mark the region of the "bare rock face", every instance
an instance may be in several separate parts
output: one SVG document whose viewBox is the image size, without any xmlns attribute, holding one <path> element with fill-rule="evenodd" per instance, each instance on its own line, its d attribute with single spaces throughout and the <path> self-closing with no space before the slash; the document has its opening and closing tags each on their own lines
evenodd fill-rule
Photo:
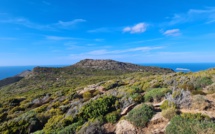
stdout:
<svg viewBox="0 0 215 134">
<path fill-rule="evenodd" d="M 215 91 L 215 83 L 214 83 L 210 85 L 205 87 L 203 90 L 204 92 L 209 93 L 214 93 Z"/>
<path fill-rule="evenodd" d="M 130 123 L 131 122 L 124 120 L 119 121 L 116 125 L 116 129 L 115 133 L 118 134 L 137 134 L 137 132 L 135 126 Z"/>
<path fill-rule="evenodd" d="M 161 114 L 161 112 L 157 112 L 159 113 L 155 114 L 148 124 L 148 127 L 143 129 L 144 132 L 148 134 L 164 134 L 166 128 L 169 122 L 168 120 L 164 118 Z"/>
<path fill-rule="evenodd" d="M 114 134 L 116 129 L 116 128 L 115 124 L 109 123 L 107 123 L 103 125 L 105 132 L 105 134 Z"/>
</svg>

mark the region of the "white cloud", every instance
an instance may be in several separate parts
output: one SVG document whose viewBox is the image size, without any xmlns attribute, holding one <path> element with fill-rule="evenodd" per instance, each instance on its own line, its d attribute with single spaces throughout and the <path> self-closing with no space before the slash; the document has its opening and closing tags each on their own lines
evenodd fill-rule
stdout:
<svg viewBox="0 0 215 134">
<path fill-rule="evenodd" d="M 67 27 L 76 25 L 77 23 L 86 22 L 86 20 L 82 19 L 74 19 L 76 20 L 68 21 L 59 21 L 57 24 L 64 27 Z"/>
<path fill-rule="evenodd" d="M 51 27 L 48 25 L 43 25 L 37 24 L 32 22 L 27 19 L 23 18 L 14 18 L 10 19 L 0 20 L 0 23 L 5 23 L 16 24 L 24 26 L 29 28 L 42 30 L 43 29 L 47 30 L 47 29 L 51 30 Z"/>
<path fill-rule="evenodd" d="M 142 33 L 146 31 L 147 25 L 148 24 L 143 23 L 139 23 L 133 26 L 129 26 L 124 28 L 123 31 L 124 32 L 129 32 L 133 34 L 136 33 Z"/>
<path fill-rule="evenodd" d="M 164 47 L 135 47 L 137 48 L 133 48 L 121 50 L 116 50 L 110 51 L 102 49 L 103 50 L 97 50 L 88 52 L 87 54 L 92 55 L 99 55 L 114 54 L 120 54 L 124 53 L 135 52 L 140 51 L 141 52 L 145 52 L 158 49 L 162 49 Z"/>
<path fill-rule="evenodd" d="M 63 21 L 59 21 L 58 23 L 46 24 L 48 25 L 44 24 L 40 24 L 32 22 L 29 20 L 25 18 L 7 18 L 9 19 L 0 20 L 0 23 L 7 23 L 21 25 L 29 28 L 41 30 L 53 30 L 65 28 L 72 28 L 70 27 L 74 26 L 79 23 L 83 22 L 87 21 L 82 19 L 77 19 L 70 21 L 65 22 Z"/>
<path fill-rule="evenodd" d="M 107 50 L 94 50 L 96 51 L 91 51 L 86 54 L 93 55 L 102 55 L 107 54 L 112 52 L 108 52 Z"/>
<path fill-rule="evenodd" d="M 103 49 L 90 51 L 82 53 L 75 53 L 71 54 L 67 57 L 64 57 L 64 58 L 76 60 L 87 59 L 85 58 L 96 59 L 111 59 L 123 61 L 130 60 L 130 61 L 134 61 L 134 59 L 137 59 L 141 57 L 141 58 L 147 55 L 152 52 L 152 50 L 162 49 L 164 47 L 138 47 L 134 48 L 125 49 L 117 50 L 109 50 Z"/>
<path fill-rule="evenodd" d="M 180 23 L 185 23 L 195 21 L 203 21 L 208 24 L 210 23 L 214 23 L 215 21 L 215 7 L 211 8 L 207 8 L 202 10 L 198 9 L 191 9 L 189 10 L 185 13 L 178 14 L 174 14 L 174 16 L 172 17 L 170 22 L 169 23 L 170 25 L 174 25 Z"/>
<path fill-rule="evenodd" d="M 178 29 L 173 29 L 169 30 L 166 30 L 163 34 L 167 36 L 177 36 L 181 35 L 180 30 Z"/>
</svg>

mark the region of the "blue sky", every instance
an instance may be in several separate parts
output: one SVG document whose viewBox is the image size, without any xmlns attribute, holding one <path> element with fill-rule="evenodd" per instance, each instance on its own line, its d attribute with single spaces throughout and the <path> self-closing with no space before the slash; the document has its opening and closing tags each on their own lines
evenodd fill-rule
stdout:
<svg viewBox="0 0 215 134">
<path fill-rule="evenodd" d="M 128 62 L 137 63 L 173 63 L 208 62 L 215 62 L 215 0 L 162 0 L 63 0 L 1 0 L 0 5 L 0 66 L 17 65 L 58 65 L 63 64 L 67 65 L 72 64 L 82 59 L 88 58 L 99 59 L 111 59 Z"/>
</svg>

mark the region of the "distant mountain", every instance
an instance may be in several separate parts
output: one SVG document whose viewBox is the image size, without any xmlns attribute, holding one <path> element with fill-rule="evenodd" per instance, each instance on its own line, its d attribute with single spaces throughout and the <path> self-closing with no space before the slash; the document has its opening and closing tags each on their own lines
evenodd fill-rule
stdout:
<svg viewBox="0 0 215 134">
<path fill-rule="evenodd" d="M 121 62 L 116 61 L 112 60 L 101 60 L 85 59 L 86 60 L 81 60 L 81 61 L 73 65 L 73 67 L 86 68 L 98 69 L 105 70 L 111 70 L 122 71 L 135 72 L 139 71 L 142 72 L 146 72 L 169 73 L 174 72 L 173 70 L 165 68 L 154 67 L 146 66 L 142 66 L 134 64 Z"/>
</svg>

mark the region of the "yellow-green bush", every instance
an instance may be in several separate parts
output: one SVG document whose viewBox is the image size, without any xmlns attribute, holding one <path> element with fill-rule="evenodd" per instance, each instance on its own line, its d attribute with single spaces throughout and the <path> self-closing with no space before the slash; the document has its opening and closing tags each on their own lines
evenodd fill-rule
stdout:
<svg viewBox="0 0 215 134">
<path fill-rule="evenodd" d="M 177 110 L 175 109 L 177 108 L 172 107 L 170 108 L 168 108 L 164 110 L 162 110 L 162 116 L 169 120 L 176 115 Z"/>
<path fill-rule="evenodd" d="M 48 120 L 48 121 L 45 125 L 44 129 L 43 129 L 45 133 L 46 134 L 51 134 L 56 132 L 57 130 L 55 129 L 63 128 L 63 125 L 61 121 L 63 120 L 64 116 L 62 115 L 57 115 L 55 116 L 54 116 Z"/>
<path fill-rule="evenodd" d="M 87 92 L 84 92 L 82 96 L 83 96 L 84 100 L 88 100 L 92 98 L 93 95 L 92 94 L 90 91 L 85 91 Z"/>
<path fill-rule="evenodd" d="M 155 88 L 153 89 L 152 89 L 146 92 L 144 96 L 144 100 L 147 101 L 160 101 L 162 97 L 164 97 L 166 93 L 170 92 L 170 90 L 166 88 Z"/>
<path fill-rule="evenodd" d="M 200 120 L 198 121 L 206 120 L 210 120 L 210 117 L 206 115 L 199 113 L 191 114 L 193 113 L 182 113 L 180 116 L 185 119 L 192 120 Z"/>
</svg>

